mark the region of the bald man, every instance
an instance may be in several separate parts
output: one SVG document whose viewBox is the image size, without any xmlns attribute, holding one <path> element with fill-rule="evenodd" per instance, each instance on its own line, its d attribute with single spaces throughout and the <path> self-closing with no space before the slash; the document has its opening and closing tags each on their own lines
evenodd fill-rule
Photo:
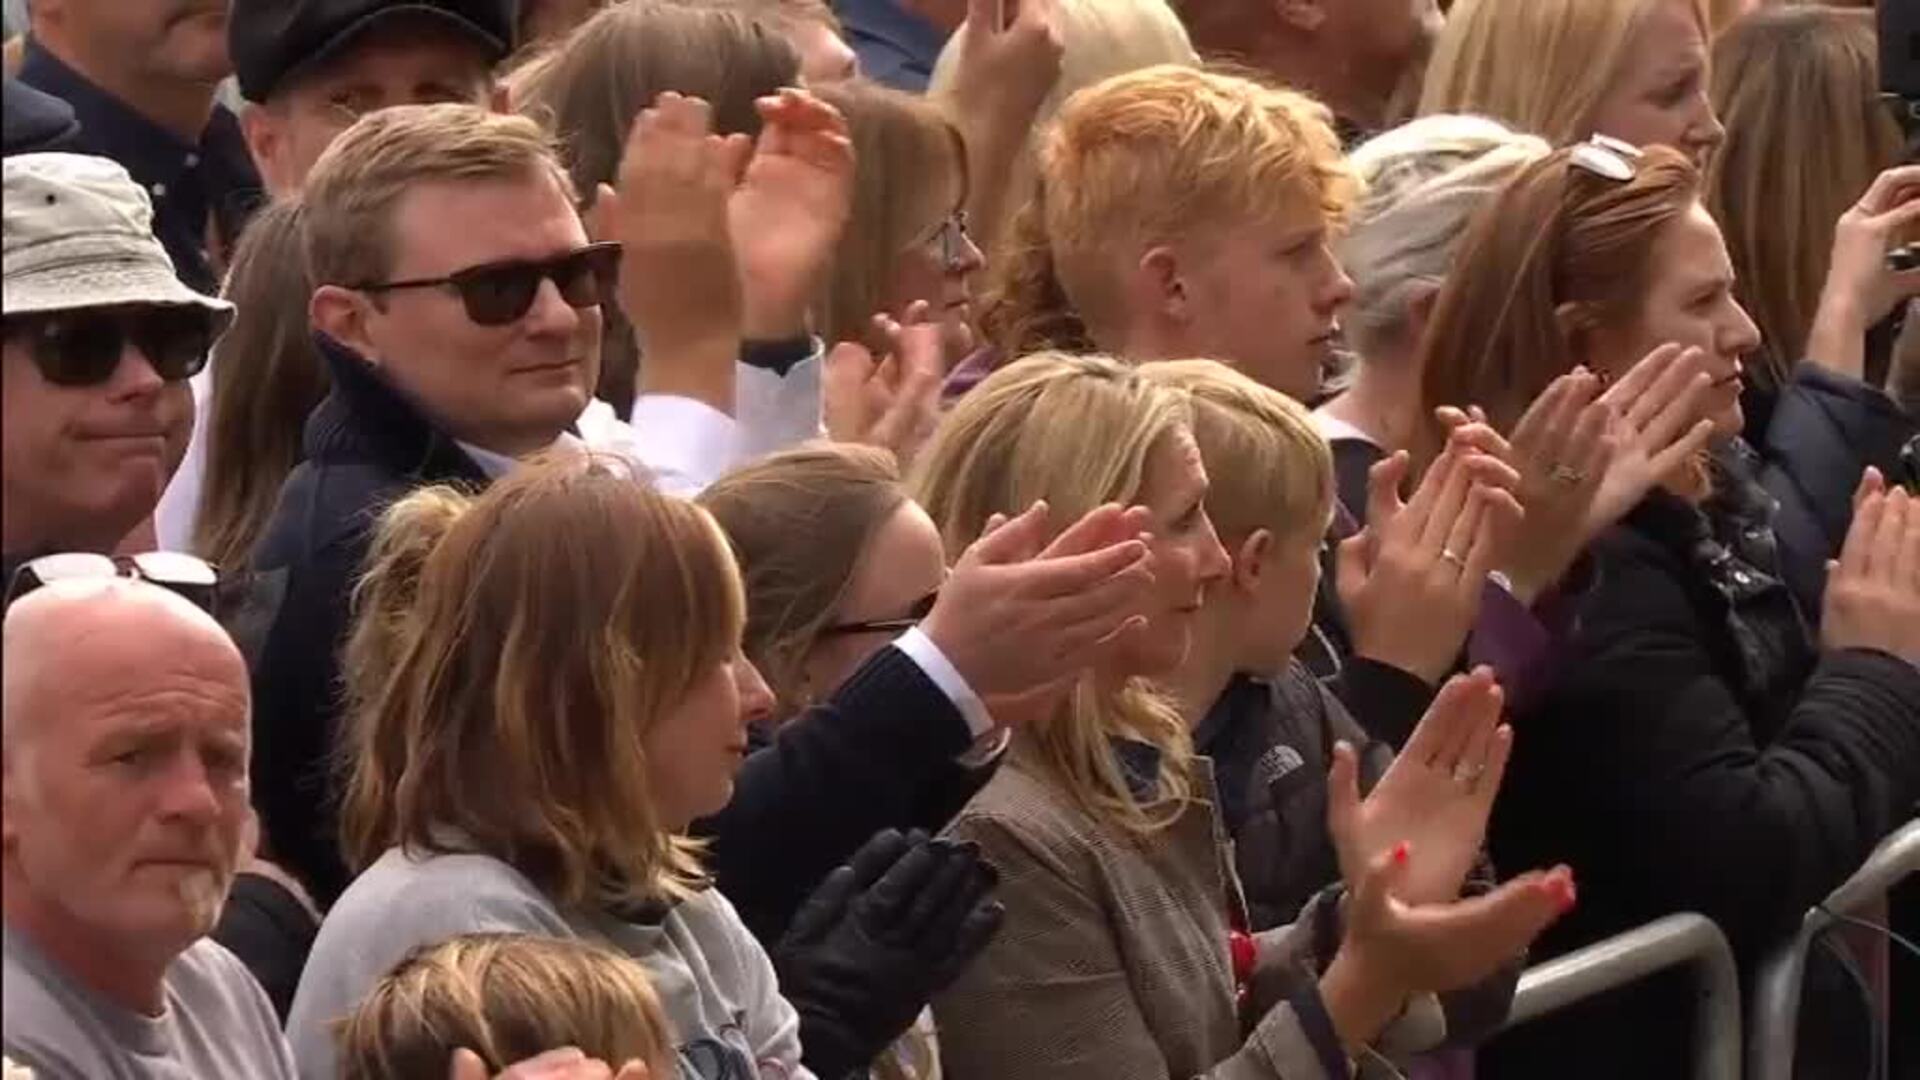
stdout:
<svg viewBox="0 0 1920 1080">
<path fill-rule="evenodd" d="M 4 834 L 0 902 L 4 915 L 4 1051 L 40 1077 L 293 1077 L 293 1065 L 267 997 L 241 963 L 209 938 L 241 860 L 248 807 L 249 693 L 247 672 L 239 652 L 213 618 L 173 592 L 127 578 L 57 581 L 23 597 L 5 613 L 1 662 L 0 819 Z"/>
</svg>

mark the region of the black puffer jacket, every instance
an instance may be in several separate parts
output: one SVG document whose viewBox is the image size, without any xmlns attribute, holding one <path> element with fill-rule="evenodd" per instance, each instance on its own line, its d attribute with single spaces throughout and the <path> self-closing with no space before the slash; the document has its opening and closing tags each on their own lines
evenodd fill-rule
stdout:
<svg viewBox="0 0 1920 1080">
<path fill-rule="evenodd" d="M 1541 940 L 1542 954 L 1562 952 L 1675 911 L 1699 911 L 1725 929 L 1745 967 L 1857 867 L 1876 842 L 1913 813 L 1920 796 L 1920 669 L 1900 658 L 1864 649 L 1818 653 L 1774 567 L 1767 498 L 1752 489 L 1744 459 L 1734 456 L 1717 469 L 1718 496 L 1702 508 L 1656 493 L 1595 546 L 1599 584 L 1584 597 L 1563 675 L 1539 706 L 1516 718 L 1514 757 L 1494 815 L 1493 855 L 1501 866 L 1572 864 L 1580 882 L 1580 906 Z M 1688 986 L 1666 978 L 1517 1029 L 1492 1046 L 1483 1076 L 1667 1076 L 1683 1060 Z"/>
<path fill-rule="evenodd" d="M 1760 482 L 1780 505 L 1772 524 L 1779 541 L 1781 573 L 1809 621 L 1818 621 L 1827 563 L 1841 548 L 1852 514 L 1852 498 L 1864 468 L 1875 465 L 1891 480 L 1902 480 L 1901 448 L 1920 433 L 1920 422 L 1877 388 L 1806 361 L 1795 367 L 1793 380 L 1771 399 L 1748 394 L 1749 430 L 1761 459 Z"/>
</svg>

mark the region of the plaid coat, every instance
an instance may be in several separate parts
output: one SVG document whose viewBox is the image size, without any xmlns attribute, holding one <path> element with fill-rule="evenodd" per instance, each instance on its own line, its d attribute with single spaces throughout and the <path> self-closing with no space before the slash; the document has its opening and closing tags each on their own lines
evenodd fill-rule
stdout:
<svg viewBox="0 0 1920 1080">
<path fill-rule="evenodd" d="M 1210 762 L 1197 758 L 1195 798 L 1182 818 L 1142 843 L 1098 822 L 1054 789 L 1017 745 L 993 779 L 951 824 L 948 835 L 976 842 L 1002 875 L 997 896 L 1008 909 L 1001 932 L 948 990 L 933 1001 L 945 1072 L 953 1080 L 1264 1080 L 1348 1076 L 1348 1063 L 1309 1036 L 1316 1018 L 1295 1011 L 1302 1004 L 1324 1016 L 1312 986 L 1340 941 L 1335 889 L 1327 891 L 1295 923 L 1259 934 L 1259 960 L 1247 1009 L 1237 1008 L 1228 944 L 1230 925 L 1246 925 L 1244 903 L 1218 815 Z M 1438 1004 L 1419 998 L 1382 1041 L 1406 1049 L 1431 1047 L 1445 1035 Z M 1125 760 L 1148 748 L 1127 742 L 1116 747 Z"/>
</svg>

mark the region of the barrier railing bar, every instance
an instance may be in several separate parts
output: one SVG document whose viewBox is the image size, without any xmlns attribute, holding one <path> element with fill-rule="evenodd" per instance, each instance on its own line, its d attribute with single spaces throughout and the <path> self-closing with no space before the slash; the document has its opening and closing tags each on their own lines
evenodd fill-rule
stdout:
<svg viewBox="0 0 1920 1080">
<path fill-rule="evenodd" d="M 1753 1021 L 1749 1036 L 1748 1067 L 1752 1080 L 1790 1080 L 1793 1074 L 1799 1013 L 1806 963 L 1813 939 L 1836 921 L 1818 906 L 1808 912 L 1795 936 L 1770 954 L 1760 968 L 1754 984 Z M 1829 895 L 1824 907 L 1840 914 L 1852 914 L 1886 894 L 1891 887 L 1907 877 L 1920 872 L 1920 819 L 1909 822 L 1884 839 L 1856 872 Z"/>
<path fill-rule="evenodd" d="M 1521 977 L 1506 1027 L 1522 1024 L 1603 992 L 1633 983 L 1667 969 L 1684 965 L 1696 968 L 1698 992 L 1694 1022 L 1694 1080 L 1739 1080 L 1742 1039 L 1738 977 L 1731 949 L 1723 933 L 1706 917 L 1688 913 L 1665 917 L 1528 969 Z"/>
</svg>

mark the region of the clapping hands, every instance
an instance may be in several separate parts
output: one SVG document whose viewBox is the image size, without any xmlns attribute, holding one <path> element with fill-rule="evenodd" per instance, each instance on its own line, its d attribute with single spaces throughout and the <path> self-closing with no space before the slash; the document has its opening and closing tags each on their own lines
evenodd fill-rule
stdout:
<svg viewBox="0 0 1920 1080">
<path fill-rule="evenodd" d="M 890 449 L 904 469 L 932 434 L 938 419 L 944 369 L 941 324 L 928 321 L 929 304 L 916 300 L 900 322 L 882 314 L 874 317 L 874 334 L 887 344 L 878 361 L 864 345 L 846 341 L 835 346 L 826 359 L 823 380 L 823 421 L 829 436 L 837 441 L 863 443 Z"/>
</svg>

